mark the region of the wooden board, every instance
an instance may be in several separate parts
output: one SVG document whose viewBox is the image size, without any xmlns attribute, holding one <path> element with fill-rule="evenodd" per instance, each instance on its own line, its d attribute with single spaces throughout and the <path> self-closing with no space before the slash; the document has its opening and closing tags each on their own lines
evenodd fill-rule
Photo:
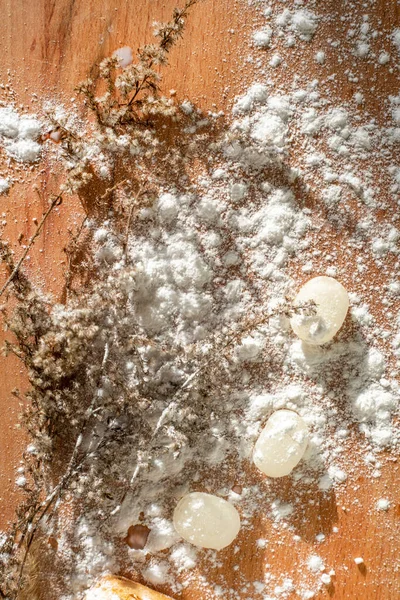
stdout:
<svg viewBox="0 0 400 600">
<path fill-rule="evenodd" d="M 69 104 L 74 96 L 74 88 L 100 59 L 122 45 L 137 46 L 149 39 L 152 21 L 168 19 L 176 1 L 126 0 L 2 0 L 0 28 L 0 73 L 2 82 L 6 80 L 10 69 L 10 87 L 18 92 L 18 100 L 34 111 L 34 92 L 42 99 L 56 94 Z M 400 576 L 398 559 L 400 547 L 400 472 L 398 462 L 384 468 L 380 480 L 370 479 L 361 469 L 354 477 L 356 484 L 349 488 L 346 504 L 338 506 L 334 496 L 325 499 L 317 495 L 313 510 L 307 512 L 305 523 L 299 525 L 300 543 L 293 549 L 290 535 L 275 541 L 273 527 L 262 533 L 270 539 L 269 556 L 255 558 L 252 554 L 253 539 L 243 544 L 244 553 L 240 562 L 242 572 L 250 582 L 261 578 L 265 561 L 277 572 L 283 565 L 286 571 L 301 569 L 301 561 L 312 552 L 316 552 L 337 571 L 333 584 L 320 594 L 320 598 L 332 596 L 337 600 L 394 600 L 400 597 Z M 245 3 L 229 0 L 206 0 L 194 8 L 183 42 L 174 49 L 164 83 L 166 90 L 175 89 L 179 98 L 191 98 L 205 109 L 229 110 L 234 97 L 254 78 L 255 66 L 243 60 L 248 52 L 248 41 L 252 28 L 260 19 L 259 14 Z M 281 47 L 287 66 L 274 76 L 284 89 L 286 72 L 322 74 L 313 57 L 317 49 L 325 50 L 330 58 L 323 74 L 336 73 L 336 84 L 332 93 L 337 101 L 351 98 L 361 87 L 365 98 L 364 109 L 379 122 L 383 120 L 382 98 L 398 93 L 398 70 L 376 72 L 367 62 L 357 84 L 349 81 L 339 55 L 328 40 L 339 39 L 346 43 L 346 26 L 342 18 L 349 9 L 348 4 L 329 1 L 320 5 L 319 11 L 330 15 L 330 22 L 322 24 L 314 44 L 291 52 Z M 18 496 L 14 488 L 15 471 L 24 442 L 24 434 L 15 428 L 20 403 L 10 395 L 12 388 L 25 385 L 24 375 L 16 359 L 0 357 L 0 421 L 2 425 L 0 437 L 0 529 L 11 518 Z M 64 266 L 62 249 L 67 238 L 66 227 L 78 222 L 81 214 L 78 204 L 71 202 L 53 214 L 27 265 L 40 285 L 58 295 Z M 49 190 L 57 188 L 57 179 L 52 173 L 39 173 L 34 168 L 1 204 L 7 223 L 3 235 L 12 242 L 17 252 L 22 252 L 17 239 L 22 232 L 27 240 L 33 231 L 33 217 L 40 217 L 44 207 L 32 189 L 33 184 L 44 176 Z M 400 25 L 399 4 L 393 0 L 378 0 L 367 11 L 383 27 L 390 29 Z M 372 502 L 388 495 L 397 499 L 389 514 L 369 511 Z M 224 554 L 224 575 L 230 586 L 235 587 L 234 554 Z M 185 591 L 182 598 L 202 600 L 201 592 L 193 588 Z M 327 533 L 326 543 L 316 546 L 315 535 L 322 531 Z M 367 569 L 356 568 L 353 558 L 363 555 Z M 364 9 L 360 2 L 352 12 L 361 15 Z M 332 526 L 338 527 L 338 533 L 332 534 Z M 254 534 L 256 538 L 262 537 L 259 531 Z"/>
</svg>

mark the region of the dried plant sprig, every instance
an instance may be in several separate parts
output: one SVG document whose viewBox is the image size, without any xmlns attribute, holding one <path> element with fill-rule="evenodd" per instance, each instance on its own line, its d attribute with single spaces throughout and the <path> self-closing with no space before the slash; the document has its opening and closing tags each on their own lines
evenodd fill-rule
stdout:
<svg viewBox="0 0 400 600">
<path fill-rule="evenodd" d="M 156 25 L 154 34 L 159 40 L 158 44 L 146 44 L 137 51 L 138 62 L 125 67 L 120 74 L 118 67 L 118 59 L 113 57 L 103 60 L 99 69 L 99 76 L 98 80 L 88 79 L 78 87 L 78 92 L 84 96 L 88 106 L 95 115 L 97 121 L 100 126 L 119 130 L 121 125 L 138 127 L 150 115 L 172 116 L 176 110 L 172 103 L 161 95 L 159 83 L 162 77 L 153 67 L 158 65 L 165 66 L 168 62 L 168 54 L 183 33 L 188 12 L 200 0 L 187 0 L 183 8 L 174 10 L 172 20 L 166 23 Z M 97 98 L 96 91 L 100 81 L 104 82 L 107 92 L 102 96 Z"/>
</svg>

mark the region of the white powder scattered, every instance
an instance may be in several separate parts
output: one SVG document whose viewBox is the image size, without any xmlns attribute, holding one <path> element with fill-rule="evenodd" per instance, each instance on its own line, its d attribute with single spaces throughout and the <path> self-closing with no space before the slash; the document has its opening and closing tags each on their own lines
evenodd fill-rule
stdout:
<svg viewBox="0 0 400 600">
<path fill-rule="evenodd" d="M 255 46 L 261 48 L 265 48 L 270 46 L 272 35 L 272 30 L 269 26 L 259 31 L 256 31 L 253 35 L 253 41 Z"/>
<path fill-rule="evenodd" d="M 166 561 L 160 561 L 158 562 L 152 561 L 150 565 L 142 571 L 142 574 L 149 583 L 153 585 L 157 585 L 164 584 L 168 582 L 169 578 L 170 564 Z"/>
<path fill-rule="evenodd" d="M 325 585 L 330 585 L 331 581 L 331 576 L 329 574 L 325 574 L 325 573 L 321 575 L 321 582 Z"/>
<path fill-rule="evenodd" d="M 193 545 L 187 544 L 179 544 L 174 547 L 170 554 L 170 558 L 174 565 L 178 573 L 184 572 L 193 569 L 197 566 L 197 549 Z"/>
<path fill-rule="evenodd" d="M 128 496 L 114 526 L 122 537 L 143 511 L 150 534 L 144 551 L 128 551 L 133 564 L 151 585 L 173 584 L 176 572 L 184 584 L 199 577 L 196 565 L 204 561 L 202 582 L 213 597 L 235 597 L 222 585 L 207 585 L 207 566 L 219 564 L 215 555 L 180 542 L 172 526 L 168 490 L 185 488 L 193 464 L 219 467 L 232 452 L 241 472 L 251 457 L 254 442 L 272 411 L 282 408 L 297 411 L 310 428 L 310 444 L 301 466 L 293 472 L 293 482 L 317 484 L 321 492 L 343 498 L 353 480 L 353 466 L 346 459 L 350 442 L 356 440 L 367 469 L 377 477 L 381 468 L 381 448 L 395 448 L 400 438 L 395 418 L 399 408 L 399 389 L 390 372 L 389 354 L 400 359 L 400 322 L 392 305 L 400 293 L 397 277 L 400 235 L 394 219 L 382 225 L 377 218 L 377 211 L 392 209 L 381 179 L 390 179 L 389 197 L 400 203 L 400 169 L 386 158 L 394 155 L 400 139 L 400 97 L 381 99 L 391 127 L 379 126 L 365 110 L 362 81 L 349 102 L 338 103 L 324 77 L 335 49 L 334 39 L 327 52 L 311 46 L 311 53 L 321 80 L 289 73 L 283 89 L 278 79 L 288 60 L 283 48 L 311 41 L 321 19 L 308 9 L 281 10 L 281 6 L 265 9 L 269 24 L 253 34 L 252 45 L 269 52 L 252 51 L 261 66 L 256 82 L 235 99 L 230 130 L 221 145 L 224 157 L 216 161 L 211 150 L 209 168 L 189 189 L 179 192 L 165 185 L 154 202 L 139 214 L 144 233 L 130 236 L 128 248 L 136 273 L 123 283 L 130 296 L 130 314 L 148 335 L 154 336 L 168 350 L 140 349 L 141 357 L 154 383 L 163 390 L 176 389 L 192 372 L 172 352 L 190 353 L 195 345 L 207 356 L 208 342 L 216 332 L 228 332 L 246 316 L 265 316 L 262 328 L 246 332 L 235 344 L 225 367 L 233 388 L 225 384 L 203 404 L 199 391 L 199 407 L 209 420 L 193 449 L 184 444 L 154 459 L 138 496 Z M 301 283 L 295 273 L 308 277 L 328 273 L 344 281 L 353 293 L 351 318 L 331 344 L 314 349 L 293 338 L 285 311 Z M 272 523 L 277 536 L 288 529 L 301 504 L 269 489 L 267 480 L 261 480 L 262 489 L 244 482 L 241 493 L 230 493 L 232 482 L 217 482 L 245 516 L 245 526 L 260 509 Z M 13 107 L 0 107 L 0 141 L 8 156 L 20 161 L 35 161 L 40 155 L 40 121 L 18 114 Z M 315 597 L 322 584 L 329 586 L 333 573 L 323 573 L 325 566 L 322 557 L 313 554 L 307 561 L 307 580 L 295 586 L 289 573 L 274 581 L 266 570 L 265 579 L 245 594 L 262 593 L 266 599 L 285 598 L 294 591 L 303 599 Z M 76 577 L 76 590 L 82 589 L 87 572 L 92 576 L 113 568 L 112 549 L 88 527 L 80 526 L 78 533 L 84 541 L 86 559 Z M 389 53 L 376 47 L 369 23 L 363 22 L 349 38 L 348 70 L 365 60 L 376 62 L 383 74 L 394 65 Z M 120 240 L 109 222 L 94 232 L 99 267 L 113 264 L 116 272 L 124 267 Z M 378 267 L 381 280 L 360 282 L 369 259 Z M 376 293 L 386 308 L 386 326 L 380 324 L 372 300 Z M 144 417 L 154 424 L 165 404 L 158 399 Z M 179 107 L 193 124 L 198 112 L 186 99 Z M 170 424 L 178 432 L 187 415 L 177 410 Z M 259 538 L 255 544 L 258 553 L 272 545 L 274 540 Z M 123 68 L 132 59 L 124 47 L 117 54 Z M 378 511 L 389 510 L 390 501 L 382 497 L 375 505 Z M 400 53 L 400 30 L 393 31 L 390 37 Z M 128 361 L 132 382 L 137 381 L 134 362 Z M 327 233 L 331 227 L 341 242 L 335 244 Z M 167 429 L 160 445 L 172 442 Z M 103 164 L 101 174 L 106 177 L 111 165 Z M 117 147 L 124 148 L 128 142 L 122 135 Z M 323 543 L 325 534 L 317 534 L 316 542 Z M 136 458 L 133 454 L 129 466 L 133 471 Z M 89 600 L 103 600 L 103 596 L 92 595 Z M 371 167 L 375 160 L 381 177 Z"/>
<path fill-rule="evenodd" d="M 308 10 L 298 10 L 293 13 L 292 20 L 295 30 L 299 37 L 304 40 L 309 41 L 311 40 L 317 28 L 317 18 L 315 14 Z"/>
</svg>

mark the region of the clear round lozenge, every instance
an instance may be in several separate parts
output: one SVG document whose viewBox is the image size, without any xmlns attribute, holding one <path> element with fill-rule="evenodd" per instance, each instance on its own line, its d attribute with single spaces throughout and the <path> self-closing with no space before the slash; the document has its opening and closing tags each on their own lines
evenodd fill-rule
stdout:
<svg viewBox="0 0 400 600">
<path fill-rule="evenodd" d="M 300 290 L 293 302 L 295 312 L 290 321 L 294 333 L 302 340 L 310 344 L 321 345 L 331 341 L 343 324 L 349 307 L 349 298 L 346 290 L 341 283 L 331 277 L 325 276 L 319 276 L 308 281 Z"/>
<path fill-rule="evenodd" d="M 178 534 L 187 541 L 199 547 L 208 548 L 219 550 L 231 544 L 236 537 L 240 529 L 240 518 L 236 509 L 232 504 L 221 498 L 207 493 L 193 492 L 183 497 L 176 506 L 173 517 L 174 526 Z"/>
<path fill-rule="evenodd" d="M 283 409 L 277 411 L 271 415 L 263 429 L 255 445 L 253 456 L 254 463 L 265 475 L 275 478 L 289 475 L 298 464 L 303 457 L 306 449 L 309 437 L 308 429 L 303 419 L 296 412 L 289 410 Z"/>
</svg>

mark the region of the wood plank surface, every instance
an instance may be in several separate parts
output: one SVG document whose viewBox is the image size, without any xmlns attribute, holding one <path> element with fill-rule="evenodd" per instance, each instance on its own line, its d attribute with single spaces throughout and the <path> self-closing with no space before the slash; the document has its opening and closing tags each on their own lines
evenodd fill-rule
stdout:
<svg viewBox="0 0 400 600">
<path fill-rule="evenodd" d="M 313 509 L 307 511 L 305 522 L 297 524 L 301 541 L 294 548 L 291 534 L 274 541 L 274 529 L 260 517 L 252 539 L 242 545 L 241 571 L 249 582 L 261 580 L 265 562 L 277 573 L 283 565 L 286 572 L 300 570 L 305 557 L 315 550 L 337 572 L 332 585 L 319 593 L 318 598 L 333 597 L 337 600 L 395 600 L 400 597 L 400 471 L 398 461 L 384 466 L 381 478 L 374 480 L 367 476 L 355 453 L 354 463 L 357 469 L 345 503 L 338 505 L 333 495 L 327 498 L 316 495 Z M 75 87 L 101 58 L 123 45 L 137 46 L 149 39 L 153 21 L 168 20 L 176 0 L 3 0 L 0 27 L 0 74 L 2 82 L 9 81 L 20 102 L 34 111 L 36 94 L 41 99 L 56 96 L 70 106 Z M 205 109 L 229 111 L 236 94 L 244 91 L 257 72 L 257 65 L 246 61 L 252 29 L 260 22 L 260 14 L 250 3 L 230 0 L 205 0 L 193 9 L 183 41 L 173 50 L 164 81 L 165 90 L 175 89 L 179 98 L 189 98 Z M 349 81 L 337 50 L 327 41 L 334 38 L 348 44 L 342 19 L 348 14 L 363 14 L 363 3 L 328 1 L 319 5 L 319 12 L 330 15 L 330 21 L 322 24 L 312 45 L 302 46 L 301 51 L 289 52 L 282 44 L 281 52 L 285 57 L 286 67 L 273 75 L 277 83 L 284 89 L 288 71 L 302 73 L 314 72 L 317 78 L 322 74 L 313 57 L 317 48 L 330 54 L 324 75 L 337 74 L 332 93 L 338 101 L 349 100 L 361 86 L 365 99 L 364 110 L 381 123 L 384 118 L 382 99 L 399 91 L 398 60 L 392 71 L 377 72 L 367 62 L 356 86 Z M 16 470 L 25 441 L 23 431 L 15 429 L 21 403 L 10 394 L 12 389 L 26 385 L 23 371 L 15 358 L 0 357 L 0 530 L 11 519 L 18 497 L 14 484 Z M 67 238 L 66 229 L 78 223 L 81 213 L 78 203 L 72 201 L 53 214 L 27 264 L 37 283 L 57 296 L 65 264 L 62 250 Z M 22 251 L 17 239 L 21 232 L 27 240 L 34 230 L 32 219 L 42 214 L 43 207 L 32 186 L 45 177 L 48 190 L 57 189 L 57 175 L 34 168 L 27 174 L 21 172 L 21 182 L 15 185 L 7 200 L 2 200 L 2 211 L 7 222 L 2 235 L 11 241 L 17 253 Z M 389 30 L 400 26 L 399 3 L 395 0 L 380 0 L 368 5 L 368 13 Z M 371 505 L 384 495 L 396 499 L 389 514 L 370 510 Z M 231 553 L 223 565 L 224 576 L 231 587 L 235 587 L 235 557 Z M 253 556 L 254 539 L 266 537 L 270 540 L 268 556 Z M 201 590 L 194 587 L 185 591 L 184 599 L 202 600 Z M 362 554 L 367 570 L 357 568 L 353 558 Z M 316 545 L 315 535 L 322 532 L 328 537 L 324 544 Z M 332 527 L 338 527 L 338 533 L 332 533 Z"/>
</svg>

